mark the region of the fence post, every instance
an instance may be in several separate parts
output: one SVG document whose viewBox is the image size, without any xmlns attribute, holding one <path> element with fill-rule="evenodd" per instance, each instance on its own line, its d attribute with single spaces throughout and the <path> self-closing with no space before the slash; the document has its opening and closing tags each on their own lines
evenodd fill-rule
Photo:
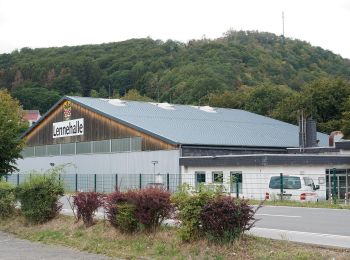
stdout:
<svg viewBox="0 0 350 260">
<path fill-rule="evenodd" d="M 167 174 L 167 191 L 171 190 L 170 189 L 170 176 L 168 172 Z"/>
<path fill-rule="evenodd" d="M 142 189 L 142 175 L 140 172 L 139 179 L 139 189 Z"/>
<path fill-rule="evenodd" d="M 17 186 L 19 186 L 19 172 L 17 175 Z"/>
<path fill-rule="evenodd" d="M 118 174 L 115 174 L 115 190 L 119 190 L 118 183 Z"/>
<path fill-rule="evenodd" d="M 345 194 L 346 192 L 345 201 L 346 206 L 348 204 L 349 194 L 348 185 L 349 187 L 348 178 L 348 170 L 346 170 L 346 190 Z"/>
<path fill-rule="evenodd" d="M 97 175 L 95 172 L 94 177 L 94 192 L 98 191 L 97 190 Z"/>
<path fill-rule="evenodd" d="M 61 184 L 61 174 L 59 172 L 58 176 L 59 184 Z"/>
<path fill-rule="evenodd" d="M 5 181 L 8 182 L 8 175 L 6 173 L 5 177 Z"/>
<path fill-rule="evenodd" d="M 337 184 L 336 179 L 336 168 L 333 168 L 333 190 L 332 194 L 333 202 L 335 205 L 337 200 L 336 189 Z"/>
<path fill-rule="evenodd" d="M 235 178 L 236 184 L 235 182 L 236 186 L 236 198 L 239 198 L 239 173 L 235 173 Z"/>
<path fill-rule="evenodd" d="M 280 199 L 282 202 L 283 198 L 283 173 L 280 173 Z"/>
<path fill-rule="evenodd" d="M 78 190 L 78 175 L 76 172 L 75 177 L 75 192 L 79 191 Z"/>
</svg>

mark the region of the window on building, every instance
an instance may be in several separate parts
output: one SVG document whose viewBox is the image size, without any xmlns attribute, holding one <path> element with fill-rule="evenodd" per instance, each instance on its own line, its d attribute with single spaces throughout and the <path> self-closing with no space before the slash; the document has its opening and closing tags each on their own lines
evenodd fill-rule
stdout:
<svg viewBox="0 0 350 260">
<path fill-rule="evenodd" d="M 242 180 L 243 182 L 242 176 L 242 172 L 230 172 L 230 189 L 231 193 L 237 194 L 236 193 L 238 188 L 238 193 L 242 194 Z"/>
<path fill-rule="evenodd" d="M 60 155 L 60 144 L 56 144 L 52 145 L 47 145 L 47 155 L 49 156 Z"/>
<path fill-rule="evenodd" d="M 101 141 L 93 141 L 93 153 L 106 153 L 111 151 L 111 147 L 110 140 L 103 140 Z"/>
<path fill-rule="evenodd" d="M 26 147 L 22 150 L 21 154 L 24 158 L 29 157 L 33 157 L 35 156 L 34 147 Z"/>
<path fill-rule="evenodd" d="M 93 152 L 91 150 L 91 142 L 79 142 L 81 143 L 76 143 L 76 154 L 82 154 L 89 153 Z"/>
<path fill-rule="evenodd" d="M 199 184 L 204 183 L 206 182 L 206 173 L 203 171 L 199 171 L 201 172 L 195 172 L 195 180 L 196 188 Z"/>
<path fill-rule="evenodd" d="M 38 157 L 42 156 L 46 156 L 46 146 L 35 146 L 35 156 Z"/>
<path fill-rule="evenodd" d="M 64 143 L 66 144 L 61 144 L 61 153 L 62 155 L 66 155 L 75 154 L 75 145 L 77 144 L 73 143 Z"/>
<path fill-rule="evenodd" d="M 223 183 L 223 172 L 221 171 L 213 171 L 212 174 L 212 179 L 213 181 L 211 182 L 216 183 Z"/>
</svg>

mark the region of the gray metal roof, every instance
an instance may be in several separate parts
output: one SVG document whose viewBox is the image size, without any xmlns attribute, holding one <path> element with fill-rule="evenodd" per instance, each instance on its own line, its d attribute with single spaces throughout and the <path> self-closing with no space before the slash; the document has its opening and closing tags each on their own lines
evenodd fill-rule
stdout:
<svg viewBox="0 0 350 260">
<path fill-rule="evenodd" d="M 187 105 L 174 105 L 162 107 L 156 103 L 132 101 L 127 101 L 123 104 L 118 105 L 118 100 L 115 100 L 116 105 L 110 103 L 110 100 L 106 99 L 82 97 L 64 97 L 71 100 L 97 112 L 144 132 L 173 143 L 182 144 L 207 145 L 248 146 L 281 147 L 298 147 L 299 137 L 299 130 L 297 126 L 246 111 L 235 109 L 215 108 L 214 112 L 203 111 L 198 107 Z M 319 146 L 327 146 L 328 142 L 328 135 L 320 133 L 316 135 L 320 141 Z"/>
</svg>

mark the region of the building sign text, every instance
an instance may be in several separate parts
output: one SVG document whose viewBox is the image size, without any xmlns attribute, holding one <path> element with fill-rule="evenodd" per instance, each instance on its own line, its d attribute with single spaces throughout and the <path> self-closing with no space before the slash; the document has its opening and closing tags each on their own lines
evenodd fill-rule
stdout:
<svg viewBox="0 0 350 260">
<path fill-rule="evenodd" d="M 81 119 L 77 119 L 66 121 L 53 123 L 53 138 L 57 138 L 74 136 L 83 135 L 84 133 L 84 118 L 79 118 Z"/>
</svg>

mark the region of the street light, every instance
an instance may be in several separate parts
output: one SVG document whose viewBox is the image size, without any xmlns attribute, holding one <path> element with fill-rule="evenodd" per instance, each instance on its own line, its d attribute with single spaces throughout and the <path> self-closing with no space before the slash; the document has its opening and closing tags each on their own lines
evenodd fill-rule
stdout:
<svg viewBox="0 0 350 260">
<path fill-rule="evenodd" d="M 160 163 L 157 161 L 152 161 L 153 167 L 153 172 L 155 176 L 155 168 L 156 164 Z"/>
</svg>

